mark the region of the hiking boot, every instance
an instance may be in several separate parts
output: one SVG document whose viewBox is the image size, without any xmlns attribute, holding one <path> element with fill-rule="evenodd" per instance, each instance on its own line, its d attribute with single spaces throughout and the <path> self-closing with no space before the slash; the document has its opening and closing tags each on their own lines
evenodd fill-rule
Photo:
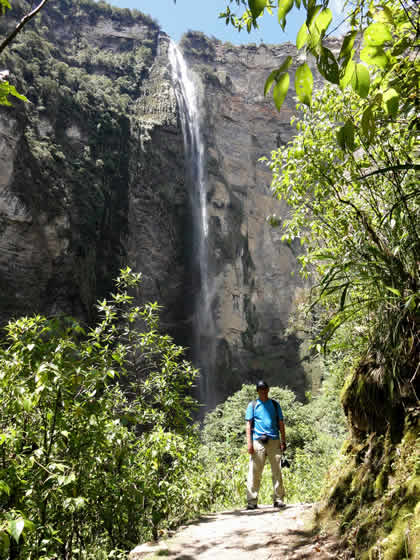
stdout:
<svg viewBox="0 0 420 560">
<path fill-rule="evenodd" d="M 275 500 L 273 504 L 274 509 L 275 508 L 282 509 L 286 507 L 286 504 L 281 500 Z"/>
<path fill-rule="evenodd" d="M 249 510 L 254 510 L 258 508 L 257 504 L 247 504 L 246 509 Z"/>
</svg>

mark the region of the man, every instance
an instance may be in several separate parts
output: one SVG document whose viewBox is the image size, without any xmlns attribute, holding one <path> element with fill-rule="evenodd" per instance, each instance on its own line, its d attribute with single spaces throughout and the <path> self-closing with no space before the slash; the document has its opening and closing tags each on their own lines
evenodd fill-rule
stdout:
<svg viewBox="0 0 420 560">
<path fill-rule="evenodd" d="M 270 462 L 272 472 L 273 492 L 273 501 L 274 507 L 281 508 L 285 507 L 284 500 L 284 490 L 281 469 L 281 457 L 286 448 L 286 440 L 285 429 L 282 411 L 280 405 L 268 397 L 269 387 L 265 381 L 259 380 L 256 385 L 258 400 L 249 403 L 245 414 L 246 424 L 247 445 L 250 458 L 247 485 L 247 509 L 253 510 L 257 508 L 257 503 L 262 474 L 267 456 Z M 281 435 L 281 443 L 279 436 L 279 431 Z"/>
</svg>

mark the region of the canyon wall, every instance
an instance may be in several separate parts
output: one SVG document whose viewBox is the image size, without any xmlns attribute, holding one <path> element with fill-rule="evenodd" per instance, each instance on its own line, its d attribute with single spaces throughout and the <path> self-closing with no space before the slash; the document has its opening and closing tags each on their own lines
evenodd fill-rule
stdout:
<svg viewBox="0 0 420 560">
<path fill-rule="evenodd" d="M 225 394 L 245 381 L 252 382 L 262 375 L 271 383 L 289 386 L 300 394 L 317 383 L 317 371 L 304 340 L 298 332 L 288 330 L 290 317 L 303 297 L 305 287 L 299 275 L 296 258 L 301 249 L 298 242 L 290 245 L 281 240 L 281 228 L 273 228 L 266 219 L 274 213 L 281 221 L 287 214 L 287 208 L 274 199 L 270 191 L 271 172 L 261 158 L 288 141 L 294 133 L 289 121 L 296 110 L 292 87 L 279 114 L 270 96 L 264 97 L 264 84 L 271 70 L 280 66 L 288 55 L 297 56 L 296 49 L 292 44 L 235 46 L 211 40 L 199 33 L 189 33 L 180 43 L 200 86 L 203 116 L 203 133 L 207 150 L 207 172 L 210 260 L 209 269 L 213 275 L 214 299 L 213 309 L 217 327 L 216 366 L 213 373 L 216 389 Z M 296 66 L 291 67 L 291 84 Z"/>
<path fill-rule="evenodd" d="M 10 69 L 19 90 L 26 93 L 31 102 L 0 109 L 0 322 L 19 315 L 34 313 L 70 313 L 89 323 L 95 315 L 94 301 L 107 295 L 120 267 L 127 265 L 144 275 L 139 301 L 157 300 L 162 306 L 162 325 L 181 345 L 192 345 L 192 303 L 199 288 L 193 260 L 191 210 L 179 116 L 168 57 L 169 38 L 150 19 L 138 13 L 114 9 L 102 3 L 61 1 L 47 7 L 33 25 L 20 35 L 1 63 Z M 289 319 L 305 289 L 295 259 L 301 248 L 283 243 L 279 229 L 273 229 L 266 220 L 271 213 L 284 218 L 287 210 L 270 195 L 270 170 L 259 159 L 286 142 L 293 133 L 289 123 L 296 105 L 291 92 L 279 114 L 270 99 L 262 97 L 266 75 L 294 51 L 293 45 L 236 47 L 190 32 L 180 44 L 195 79 L 200 102 L 205 150 L 209 228 L 209 267 L 213 292 L 212 308 L 217 330 L 216 361 L 211 380 L 211 405 L 221 401 L 244 383 L 263 376 L 272 384 L 292 387 L 302 398 L 305 391 L 318 387 L 318 375 L 303 335 L 287 330 Z"/>
</svg>

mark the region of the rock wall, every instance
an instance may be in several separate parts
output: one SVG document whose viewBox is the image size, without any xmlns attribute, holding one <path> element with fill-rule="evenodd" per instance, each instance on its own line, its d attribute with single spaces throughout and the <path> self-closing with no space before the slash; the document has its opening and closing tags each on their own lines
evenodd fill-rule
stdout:
<svg viewBox="0 0 420 560">
<path fill-rule="evenodd" d="M 2 62 L 14 74 L 19 90 L 26 92 L 31 103 L 0 109 L 0 321 L 26 313 L 70 313 L 89 322 L 94 316 L 94 302 L 108 293 L 120 267 L 127 264 L 144 275 L 139 300 L 156 300 L 163 306 L 162 324 L 180 344 L 191 345 L 192 296 L 198 289 L 191 259 L 191 212 L 185 171 L 182 138 L 167 53 L 169 38 L 146 16 L 96 3 L 61 1 L 46 8 L 31 29 L 22 34 Z M 258 159 L 288 140 L 292 133 L 289 123 L 295 103 L 289 95 L 280 115 L 262 92 L 267 73 L 293 51 L 292 45 L 233 47 L 191 32 L 182 40 L 182 48 L 198 84 L 203 112 L 210 240 L 210 268 L 214 290 L 213 309 L 218 333 L 216 361 L 212 382 L 212 406 L 245 383 L 263 375 L 271 383 L 291 387 L 301 396 L 318 383 L 304 339 L 297 334 L 286 334 L 287 323 L 305 287 L 297 274 L 296 256 L 300 248 L 282 243 L 279 231 L 270 227 L 266 219 L 271 212 L 284 217 L 285 209 L 269 194 L 270 172 Z"/>
<path fill-rule="evenodd" d="M 163 321 L 167 329 L 178 328 L 179 303 L 184 297 L 184 234 L 186 215 L 182 137 L 177 121 L 176 101 L 171 86 L 166 52 L 167 40 L 154 23 L 140 13 L 112 9 L 104 4 L 61 1 L 48 7 L 30 28 L 20 35 L 3 63 L 10 68 L 19 89 L 27 94 L 30 104 L 17 103 L 13 108 L 0 108 L 0 322 L 13 316 L 38 312 L 49 314 L 70 313 L 88 322 L 93 319 L 96 301 L 108 294 L 121 266 L 129 265 L 143 274 L 142 298 L 162 301 L 164 306 Z"/>
<path fill-rule="evenodd" d="M 301 247 L 282 242 L 280 230 L 269 225 L 266 218 L 273 213 L 283 219 L 288 210 L 271 196 L 271 171 L 260 159 L 288 141 L 294 133 L 290 125 L 296 102 L 290 92 L 279 114 L 270 97 L 263 98 L 264 83 L 271 70 L 280 66 L 286 56 L 291 55 L 296 59 L 296 49 L 291 43 L 277 46 L 255 45 L 237 47 L 211 40 L 199 33 L 189 33 L 181 44 L 188 62 L 200 81 L 204 118 L 203 130 L 207 149 L 208 212 L 210 231 L 210 272 L 213 276 L 214 299 L 213 307 L 218 333 L 216 366 L 214 370 L 215 398 L 230 393 L 244 382 L 252 382 L 262 375 L 272 384 L 287 385 L 303 396 L 305 389 L 317 387 L 318 375 L 305 342 L 299 333 L 287 334 L 289 319 L 306 289 L 299 275 L 296 259 Z M 292 66 L 291 84 L 296 66 Z"/>
</svg>

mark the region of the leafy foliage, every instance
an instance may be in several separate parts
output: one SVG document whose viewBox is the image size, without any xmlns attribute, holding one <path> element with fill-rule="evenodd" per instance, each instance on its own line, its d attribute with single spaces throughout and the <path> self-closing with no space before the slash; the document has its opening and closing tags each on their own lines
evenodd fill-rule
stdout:
<svg viewBox="0 0 420 560">
<path fill-rule="evenodd" d="M 197 459 L 198 437 L 190 422 L 195 401 L 188 395 L 197 372 L 182 357 L 182 349 L 174 344 L 170 337 L 159 334 L 156 304 L 135 307 L 127 291 L 140 280 L 126 268 L 117 281 L 117 290 L 110 300 L 99 303 L 100 319 L 95 327 L 87 330 L 71 318 L 49 319 L 39 316 L 22 318 L 8 324 L 0 355 L 0 481 L 0 557 L 5 558 L 97 558 L 100 550 L 114 555 L 157 534 L 162 529 L 194 516 L 208 499 L 202 476 L 202 467 Z M 135 363 L 142 363 L 143 377 L 131 384 L 130 377 L 136 372 Z M 136 325 L 140 322 L 145 326 L 140 332 Z"/>
<path fill-rule="evenodd" d="M 389 396 L 406 391 L 415 368 L 418 340 L 417 321 L 419 276 L 417 265 L 419 257 L 419 189 L 414 170 L 399 163 L 413 157 L 414 132 L 406 132 L 407 123 L 411 118 L 411 112 L 391 124 L 385 119 L 383 125 L 376 129 L 375 143 L 369 142 L 370 132 L 364 103 L 349 91 L 339 97 L 333 87 L 315 95 L 312 107 L 299 106 L 302 117 L 295 123 L 298 134 L 286 147 L 273 153 L 270 165 L 273 172 L 273 192 L 280 199 L 284 199 L 290 207 L 290 218 L 283 223 L 285 238 L 290 241 L 297 237 L 306 244 L 307 253 L 299 258 L 305 270 L 315 269 L 318 276 L 315 301 L 323 305 L 325 322 L 318 335 L 320 344 L 326 344 L 344 322 L 350 322 L 355 334 L 364 340 L 366 353 L 376 352 L 376 361 L 382 370 L 381 380 L 388 388 Z"/>
<path fill-rule="evenodd" d="M 273 193 L 289 205 L 290 215 L 284 222 L 274 216 L 270 218 L 271 224 L 284 227 L 284 240 L 300 239 L 308 253 L 301 257 L 304 273 L 311 274 L 315 282 L 311 312 L 316 319 L 318 350 L 329 349 L 333 365 L 337 356 L 347 379 L 342 392 L 342 400 L 351 428 L 351 439 L 345 444 L 339 463 L 331 470 L 323 515 L 333 515 L 345 542 L 356 557 L 383 558 L 415 558 L 418 529 L 418 457 L 412 451 L 418 438 L 419 308 L 419 225 L 418 148 L 416 136 L 418 132 L 418 2 L 392 0 L 346 3 L 350 28 L 342 39 L 338 54 L 328 49 L 327 37 L 331 26 L 330 2 L 302 1 L 306 17 L 296 37 L 296 49 L 314 57 L 320 74 L 334 86 L 313 96 L 311 73 L 303 61 L 296 71 L 295 84 L 301 118 L 296 122 L 297 136 L 287 145 L 272 154 L 270 166 L 274 174 Z M 227 21 L 239 29 L 257 24 L 257 18 L 277 5 L 282 28 L 286 25 L 285 17 L 293 2 L 231 0 L 230 4 L 244 5 L 247 11 L 239 18 L 226 10 Z M 266 82 L 266 95 L 273 86 L 273 97 L 278 108 L 284 100 L 284 89 L 275 87 L 286 71 L 283 67 L 281 72 L 273 71 Z M 307 479 L 300 473 L 295 480 L 304 483 Z M 300 0 L 293 3 L 299 9 Z"/>
<path fill-rule="evenodd" d="M 0 105 L 11 105 L 9 98 L 10 95 L 14 96 L 14 97 L 23 101 L 27 101 L 26 97 L 18 93 L 15 87 L 8 82 L 4 77 L 8 74 L 3 72 L 4 73 L 0 73 Z"/>
<path fill-rule="evenodd" d="M 327 81 L 340 86 L 343 92 L 349 83 L 356 94 L 369 100 L 369 118 L 374 121 L 384 119 L 384 110 L 387 118 L 395 117 L 408 99 L 415 100 L 418 84 L 418 67 L 413 54 L 419 33 L 418 20 L 418 3 L 414 1 L 401 3 L 394 0 L 358 0 L 352 4 L 347 4 L 347 18 L 350 28 L 342 39 L 338 56 L 328 48 L 327 40 L 333 19 L 328 0 L 321 3 L 311 0 L 230 0 L 229 4 L 245 7 L 245 11 L 239 16 L 232 12 L 229 5 L 220 16 L 239 30 L 258 27 L 258 20 L 266 11 L 272 15 L 276 9 L 280 26 L 285 30 L 287 14 L 294 8 L 304 10 L 304 19 L 296 39 L 296 48 L 304 51 L 305 57 L 311 56 L 315 58 L 318 70 Z M 265 95 L 273 86 L 273 99 L 279 111 L 284 101 L 289 85 L 287 69 L 279 68 L 271 73 L 265 85 Z M 301 101 L 309 106 L 312 98 L 312 73 L 305 60 L 297 67 L 295 84 L 296 92 Z"/>
<path fill-rule="evenodd" d="M 135 153 L 139 144 L 130 142 L 133 134 L 142 136 L 141 113 L 136 105 L 142 85 L 155 54 L 157 26 L 145 16 L 91 1 L 56 0 L 49 3 L 24 29 L 1 55 L 1 67 L 10 69 L 10 80 L 19 92 L 24 92 L 30 104 L 14 103 L 13 108 L 0 108 L 5 119 L 19 118 L 19 164 L 13 176 L 13 188 L 36 215 L 46 215 L 49 223 L 66 223 L 64 236 L 69 249 L 60 269 L 62 274 L 67 266 L 72 268 L 71 281 L 80 299 L 68 312 L 92 317 L 96 300 L 112 290 L 112 278 L 117 277 L 121 261 L 114 256 L 126 254 L 122 242 L 126 226 L 127 204 L 127 188 L 132 172 L 129 162 L 143 154 Z M 114 38 L 112 45 L 86 41 L 85 36 L 103 16 L 112 26 L 149 24 L 146 40 L 140 34 L 133 39 L 124 37 Z M 36 307 L 36 303 L 19 301 L 11 283 L 6 283 L 0 291 L 2 313 L 26 314 Z M 18 3 L 5 18 L 0 18 L 0 34 L 6 33 L 19 7 L 27 5 Z M 26 173 L 30 169 L 31 178 L 28 182 Z M 46 188 L 33 188 L 42 184 Z"/>
<path fill-rule="evenodd" d="M 5 49 L 21 31 L 24 27 L 42 8 L 45 4 L 47 0 L 41 0 L 39 4 L 24 16 L 16 26 L 6 37 L 0 44 L 0 55 Z M 0 105 L 11 105 L 9 98 L 9 94 L 23 101 L 28 101 L 26 97 L 18 93 L 15 87 L 5 79 L 9 72 L 8 71 L 0 73 Z M 8 0 L 1 0 L 0 5 L 0 9 L 1 15 L 5 15 L 7 9 L 11 9 L 11 6 Z"/>
</svg>

